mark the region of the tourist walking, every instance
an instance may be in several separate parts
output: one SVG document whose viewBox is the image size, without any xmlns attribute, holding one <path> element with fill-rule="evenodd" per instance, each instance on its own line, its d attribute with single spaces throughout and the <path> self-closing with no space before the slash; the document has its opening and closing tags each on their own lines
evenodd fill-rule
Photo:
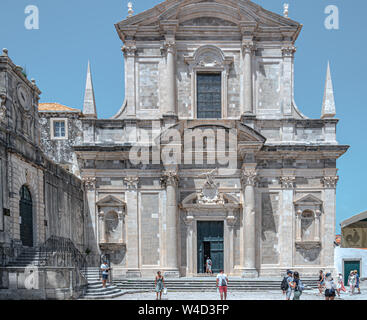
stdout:
<svg viewBox="0 0 367 320">
<path fill-rule="evenodd" d="M 337 287 L 336 291 L 338 295 L 339 298 L 340 296 L 341 291 L 346 292 L 346 288 L 345 290 L 343 275 L 340 273 L 339 273 L 336 287 Z"/>
<path fill-rule="evenodd" d="M 349 290 L 351 291 L 349 291 L 352 296 L 354 293 L 355 288 L 356 284 L 356 278 L 354 272 L 355 271 L 351 271 L 349 276 L 348 278 L 348 282 Z"/>
<path fill-rule="evenodd" d="M 291 282 L 292 284 L 293 282 L 293 273 L 291 270 L 287 270 L 287 274 L 283 279 L 281 286 L 282 293 L 286 295 L 286 300 L 290 300 L 292 292 Z"/>
<path fill-rule="evenodd" d="M 331 273 L 327 273 L 325 277 L 325 300 L 334 300 L 336 295 L 336 284 L 335 284 L 333 279 Z"/>
<path fill-rule="evenodd" d="M 109 268 L 108 264 L 105 260 L 101 265 L 100 270 L 101 268 L 102 274 L 102 284 L 103 288 L 106 288 L 106 281 L 107 283 L 110 267 Z"/>
<path fill-rule="evenodd" d="M 212 275 L 212 261 L 209 256 L 206 261 L 206 273 L 208 273 Z"/>
<path fill-rule="evenodd" d="M 220 272 L 217 276 L 216 283 L 216 287 L 219 288 L 219 292 L 220 294 L 221 300 L 227 300 L 228 284 L 228 278 L 226 274 L 225 275 L 224 270 L 220 270 Z"/>
<path fill-rule="evenodd" d="M 156 296 L 156 300 L 162 300 L 162 295 L 165 285 L 164 281 L 164 277 L 161 275 L 161 271 L 158 271 L 155 280 L 155 286 Z"/>
<path fill-rule="evenodd" d="M 291 282 L 290 287 L 291 285 L 291 290 L 293 290 L 294 291 L 293 300 L 300 300 L 300 298 L 304 289 L 304 286 L 301 280 L 298 272 L 294 272 L 293 277 L 293 282 Z"/>
<path fill-rule="evenodd" d="M 319 278 L 318 283 L 319 294 L 322 295 L 324 290 L 325 284 L 325 276 L 323 270 L 320 270 L 319 274 Z"/>
<path fill-rule="evenodd" d="M 360 287 L 360 277 L 357 270 L 356 271 L 355 269 L 354 274 L 356 278 L 356 283 L 355 288 L 359 289 L 358 290 L 358 294 L 361 294 Z"/>
</svg>

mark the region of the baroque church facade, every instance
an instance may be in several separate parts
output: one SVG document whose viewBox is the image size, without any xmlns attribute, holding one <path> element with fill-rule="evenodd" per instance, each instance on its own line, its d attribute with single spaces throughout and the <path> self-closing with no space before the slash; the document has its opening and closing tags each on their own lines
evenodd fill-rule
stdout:
<svg viewBox="0 0 367 320">
<path fill-rule="evenodd" d="M 159 269 L 168 277 L 191 277 L 204 273 L 205 258 L 211 257 L 214 271 L 224 270 L 228 275 L 245 277 L 278 276 L 288 268 L 294 268 L 304 275 L 315 275 L 319 269 L 334 270 L 334 251 L 337 173 L 336 160 L 348 150 L 348 146 L 339 145 L 336 138 L 337 121 L 330 70 L 328 66 L 324 97 L 320 119 L 310 119 L 300 112 L 294 101 L 294 71 L 295 43 L 303 26 L 289 18 L 268 11 L 249 0 L 185 0 L 167 0 L 151 9 L 115 24 L 116 30 L 121 40 L 125 71 L 125 102 L 111 119 L 98 119 L 90 67 L 88 71 L 83 112 L 53 104 L 40 104 L 39 112 L 43 149 L 49 157 L 82 180 L 84 193 L 83 218 L 83 250 L 90 250 L 89 263 L 97 266 L 101 255 L 111 263 L 115 277 L 151 277 Z"/>
</svg>

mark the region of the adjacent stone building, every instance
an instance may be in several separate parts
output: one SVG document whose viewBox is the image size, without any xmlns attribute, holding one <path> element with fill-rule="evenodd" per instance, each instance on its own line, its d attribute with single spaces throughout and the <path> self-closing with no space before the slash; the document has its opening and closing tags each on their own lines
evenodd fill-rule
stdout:
<svg viewBox="0 0 367 320">
<path fill-rule="evenodd" d="M 51 142 L 41 135 L 38 107 L 40 91 L 33 80 L 29 80 L 21 67 L 15 65 L 9 57 L 7 49 L 3 49 L 0 59 L 0 299 L 41 298 L 62 298 L 80 295 L 82 278 L 75 266 L 81 266 L 76 259 L 85 260 L 84 253 L 86 249 L 85 228 L 86 222 L 84 208 L 84 187 L 80 179 L 65 170 L 47 157 L 42 149 Z M 26 278 L 30 276 L 29 267 L 38 269 L 30 277 L 37 275 L 37 279 L 32 282 L 32 290 L 28 290 Z M 57 157 L 53 160 L 61 162 Z"/>
<path fill-rule="evenodd" d="M 89 68 L 82 122 L 83 139 L 74 146 L 80 167 L 80 174 L 86 185 L 86 206 L 90 221 L 89 246 L 107 257 L 114 268 L 115 276 L 152 277 L 155 271 L 161 270 L 168 276 L 194 276 L 204 272 L 204 261 L 208 255 L 212 258 L 214 272 L 223 267 L 228 274 L 249 277 L 280 275 L 286 268 L 295 268 L 305 275 L 315 275 L 321 267 L 332 271 L 334 267 L 333 247 L 335 231 L 335 192 L 338 179 L 336 160 L 347 151 L 348 146 L 339 145 L 336 138 L 335 106 L 330 71 L 328 67 L 321 119 L 310 119 L 301 113 L 294 102 L 294 68 L 295 44 L 302 27 L 298 22 L 268 11 L 248 0 L 182 1 L 168 0 L 151 9 L 116 24 L 116 30 L 123 44 L 122 49 L 125 66 L 125 102 L 112 119 L 98 119 Z"/>
</svg>

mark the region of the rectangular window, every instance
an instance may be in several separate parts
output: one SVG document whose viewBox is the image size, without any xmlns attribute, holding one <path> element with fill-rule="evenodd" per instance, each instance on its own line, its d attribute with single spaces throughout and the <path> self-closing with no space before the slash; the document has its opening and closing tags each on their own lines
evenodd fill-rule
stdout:
<svg viewBox="0 0 367 320">
<path fill-rule="evenodd" d="M 54 132 L 54 137 L 57 138 L 62 138 L 66 136 L 65 127 L 65 121 L 55 121 L 53 122 Z"/>
<path fill-rule="evenodd" d="M 197 74 L 197 119 L 217 119 L 222 117 L 221 110 L 221 86 L 222 88 L 221 74 L 211 73 L 213 74 Z"/>
</svg>

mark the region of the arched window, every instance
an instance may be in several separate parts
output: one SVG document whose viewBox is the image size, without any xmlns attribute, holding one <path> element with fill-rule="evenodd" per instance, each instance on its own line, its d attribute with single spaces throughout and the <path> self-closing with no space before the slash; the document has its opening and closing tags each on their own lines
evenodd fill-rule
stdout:
<svg viewBox="0 0 367 320">
<path fill-rule="evenodd" d="M 19 211 L 20 219 L 20 236 L 23 246 L 33 247 L 33 212 L 32 199 L 31 194 L 27 186 L 22 186 L 20 193 Z"/>
</svg>

